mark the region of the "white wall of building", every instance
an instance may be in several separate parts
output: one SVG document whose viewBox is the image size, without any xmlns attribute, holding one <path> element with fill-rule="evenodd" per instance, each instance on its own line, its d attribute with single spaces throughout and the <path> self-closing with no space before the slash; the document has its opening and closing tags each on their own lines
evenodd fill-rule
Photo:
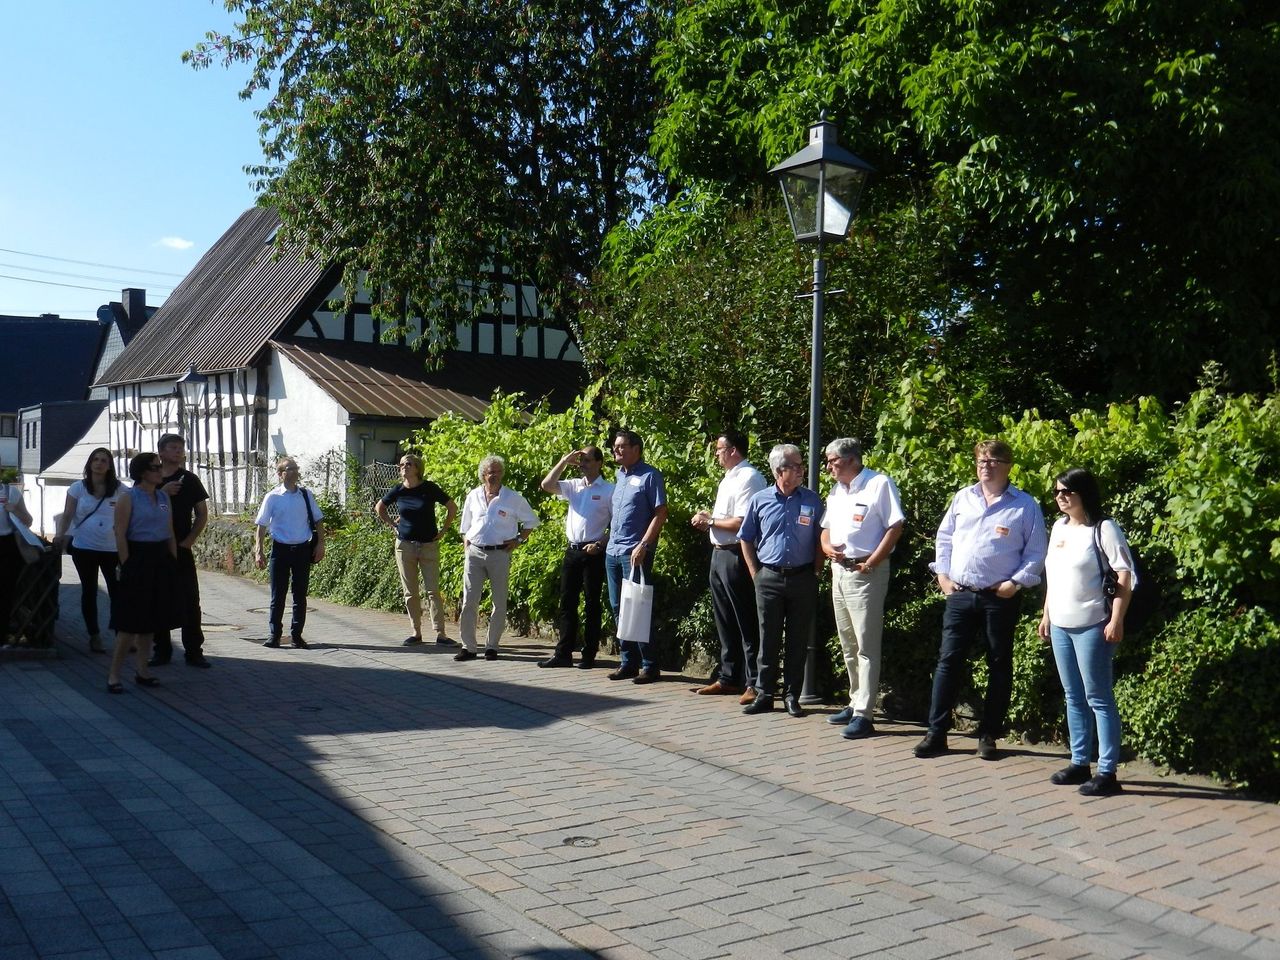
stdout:
<svg viewBox="0 0 1280 960">
<path fill-rule="evenodd" d="M 288 358 L 273 348 L 269 369 L 267 420 L 267 460 L 273 465 L 277 458 L 287 455 L 297 459 L 306 483 L 315 484 L 319 475 L 329 475 L 338 493 L 343 485 L 336 475 L 336 467 L 346 455 L 349 418 L 346 410 L 309 378 Z"/>
</svg>

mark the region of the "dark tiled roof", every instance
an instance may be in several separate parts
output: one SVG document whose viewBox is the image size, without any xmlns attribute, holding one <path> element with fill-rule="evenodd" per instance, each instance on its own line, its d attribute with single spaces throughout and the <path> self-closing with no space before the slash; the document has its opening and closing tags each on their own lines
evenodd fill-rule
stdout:
<svg viewBox="0 0 1280 960">
<path fill-rule="evenodd" d="M 95 321 L 0 316 L 0 412 L 14 413 L 21 408 L 49 401 L 82 400 L 87 396 L 90 381 L 106 327 Z"/>
<path fill-rule="evenodd" d="M 422 357 L 406 347 L 364 343 L 352 343 L 296 337 L 272 343 L 352 415 L 432 420 L 449 411 L 473 420 L 480 420 L 495 389 L 523 393 L 530 404 L 546 397 L 554 409 L 566 409 L 584 385 L 585 371 L 581 363 L 449 351 L 439 371 L 426 371 Z"/>
<path fill-rule="evenodd" d="M 330 272 L 322 261 L 305 259 L 296 249 L 278 254 L 271 240 L 280 222 L 274 210 L 256 207 L 243 213 L 232 227 L 213 245 L 98 381 L 101 385 L 180 376 L 193 365 L 206 374 L 250 365 L 271 338 L 303 309 L 311 309 L 306 299 L 315 293 L 318 281 Z"/>
<path fill-rule="evenodd" d="M 39 472 L 42 472 L 64 455 L 83 437 L 107 405 L 105 401 L 80 401 L 43 403 L 40 410 Z"/>
</svg>

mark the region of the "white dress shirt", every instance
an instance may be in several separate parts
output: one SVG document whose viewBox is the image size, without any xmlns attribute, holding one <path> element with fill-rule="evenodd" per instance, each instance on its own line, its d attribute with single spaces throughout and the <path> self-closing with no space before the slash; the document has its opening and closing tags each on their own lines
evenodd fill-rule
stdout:
<svg viewBox="0 0 1280 960">
<path fill-rule="evenodd" d="M 869 557 L 879 545 L 888 529 L 905 520 L 898 491 L 892 480 L 885 475 L 865 467 L 848 485 L 837 480 L 829 493 L 822 526 L 827 529 L 831 545 L 835 550 L 843 546 L 845 556 L 851 560 Z"/>
<path fill-rule="evenodd" d="M 566 538 L 571 545 L 592 542 L 604 542 L 611 518 L 614 485 L 599 476 L 589 485 L 584 477 L 558 481 L 559 496 L 568 501 L 568 509 L 565 521 Z"/>
<path fill-rule="evenodd" d="M 743 460 L 727 471 L 719 484 L 711 515 L 713 520 L 745 517 L 748 503 L 753 495 L 767 486 L 765 479 L 748 461 Z M 737 532 L 716 528 L 713 523 L 708 532 L 712 543 L 719 546 L 729 546 L 738 543 Z"/>
<path fill-rule="evenodd" d="M 323 520 L 317 501 L 308 489 L 305 495 L 309 500 L 312 514 L 308 515 L 308 501 L 304 499 L 304 488 L 299 487 L 290 492 L 282 483 L 266 494 L 255 520 L 258 526 L 266 527 L 273 542 L 293 546 L 305 543 L 312 538 L 311 518 L 318 524 Z"/>
<path fill-rule="evenodd" d="M 462 513 L 460 527 L 463 537 L 472 545 L 493 547 L 517 538 L 521 529 L 532 530 L 539 525 L 539 518 L 523 496 L 504 486 L 500 487 L 499 493 L 490 501 L 487 496 L 484 485 L 479 485 L 467 494 Z"/>
</svg>

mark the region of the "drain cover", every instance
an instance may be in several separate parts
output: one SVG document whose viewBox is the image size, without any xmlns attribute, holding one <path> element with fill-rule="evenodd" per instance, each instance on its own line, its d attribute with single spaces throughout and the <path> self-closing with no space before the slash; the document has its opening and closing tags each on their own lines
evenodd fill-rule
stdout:
<svg viewBox="0 0 1280 960">
<path fill-rule="evenodd" d="M 581 836 L 566 837 L 563 841 L 563 845 L 582 848 L 588 848 L 598 846 L 598 841 L 593 838 Z"/>
</svg>

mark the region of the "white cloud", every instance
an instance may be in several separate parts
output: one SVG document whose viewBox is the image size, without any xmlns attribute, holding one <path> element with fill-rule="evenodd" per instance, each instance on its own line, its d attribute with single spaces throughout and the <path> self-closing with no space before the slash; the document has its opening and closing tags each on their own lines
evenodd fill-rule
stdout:
<svg viewBox="0 0 1280 960">
<path fill-rule="evenodd" d="M 176 250 L 186 250 L 192 247 L 194 243 L 181 237 L 171 236 L 167 236 L 161 238 L 156 245 Z"/>
</svg>

